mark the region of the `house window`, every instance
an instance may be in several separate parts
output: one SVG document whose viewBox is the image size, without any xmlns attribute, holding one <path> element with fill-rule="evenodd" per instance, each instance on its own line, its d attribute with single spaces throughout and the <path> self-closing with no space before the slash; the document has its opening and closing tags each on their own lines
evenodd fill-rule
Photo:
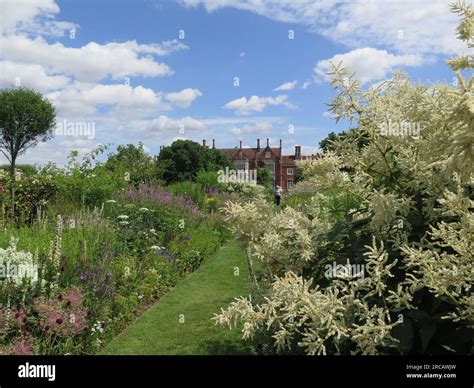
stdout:
<svg viewBox="0 0 474 388">
<path fill-rule="evenodd" d="M 287 180 L 287 189 L 289 189 L 293 187 L 294 185 L 293 181 L 294 180 L 291 179 Z"/>
<path fill-rule="evenodd" d="M 292 168 L 287 168 L 287 175 L 293 175 L 294 173 L 294 169 Z"/>
<path fill-rule="evenodd" d="M 267 151 L 266 153 L 265 151 L 265 158 L 270 158 L 271 157 L 271 153 Z"/>
<path fill-rule="evenodd" d="M 246 164 L 245 160 L 237 160 L 233 162 L 234 168 L 237 170 L 245 170 L 246 168 Z"/>
</svg>

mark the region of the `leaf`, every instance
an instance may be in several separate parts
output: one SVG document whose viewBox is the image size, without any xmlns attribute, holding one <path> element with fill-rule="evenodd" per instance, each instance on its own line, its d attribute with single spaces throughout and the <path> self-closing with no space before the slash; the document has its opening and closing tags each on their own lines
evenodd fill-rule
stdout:
<svg viewBox="0 0 474 388">
<path fill-rule="evenodd" d="M 406 313 L 406 315 L 416 320 L 424 320 L 430 317 L 429 316 L 424 310 L 423 310 L 418 309 L 414 310 L 411 310 Z"/>
<path fill-rule="evenodd" d="M 437 327 L 436 323 L 431 320 L 426 320 L 421 327 L 420 332 L 421 339 L 422 345 L 422 350 L 424 353 L 429 344 L 433 336 L 436 331 Z"/>
<path fill-rule="evenodd" d="M 413 327 L 410 319 L 405 318 L 404 322 L 394 327 L 393 332 L 392 330 L 393 337 L 399 340 L 399 349 L 401 353 L 409 353 L 412 348 L 413 344 Z"/>
</svg>

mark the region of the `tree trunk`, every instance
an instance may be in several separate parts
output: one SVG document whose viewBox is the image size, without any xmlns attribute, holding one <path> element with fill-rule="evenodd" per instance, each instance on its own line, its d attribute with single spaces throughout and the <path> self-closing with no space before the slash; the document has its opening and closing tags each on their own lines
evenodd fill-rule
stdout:
<svg viewBox="0 0 474 388">
<path fill-rule="evenodd" d="M 14 188 L 16 181 L 16 157 L 13 155 L 11 155 L 11 169 L 10 171 L 12 183 L 11 193 L 12 209 L 12 219 L 16 218 L 15 217 L 15 186 Z"/>
<path fill-rule="evenodd" d="M 15 172 L 16 168 L 16 158 L 12 157 L 10 169 L 10 173 L 13 184 L 14 183 L 16 182 L 16 176 Z"/>
</svg>

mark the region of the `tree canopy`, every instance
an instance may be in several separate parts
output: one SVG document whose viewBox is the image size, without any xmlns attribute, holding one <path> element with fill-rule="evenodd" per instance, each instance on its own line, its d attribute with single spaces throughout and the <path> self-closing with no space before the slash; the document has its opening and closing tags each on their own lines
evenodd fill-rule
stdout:
<svg viewBox="0 0 474 388">
<path fill-rule="evenodd" d="M 144 148 L 143 144 L 141 142 L 136 146 L 132 144 L 124 145 L 119 145 L 116 152 L 109 155 L 105 165 L 106 170 L 114 173 L 120 175 L 137 187 L 141 183 L 149 183 L 157 178 L 156 167 L 152 156 L 148 155 Z"/>
<path fill-rule="evenodd" d="M 195 180 L 198 172 L 203 171 L 216 171 L 223 168 L 232 166 L 225 154 L 215 149 L 206 148 L 196 142 L 188 140 L 177 140 L 170 146 L 166 147 L 160 152 L 159 159 L 159 170 L 162 178 L 167 184 L 187 180 Z"/>
<path fill-rule="evenodd" d="M 0 150 L 10 163 L 11 173 L 12 178 L 14 179 L 15 169 L 17 158 L 31 148 L 35 146 L 40 142 L 44 142 L 50 139 L 53 135 L 53 129 L 55 125 L 55 108 L 50 102 L 39 93 L 29 89 L 5 89 L 0 92 Z"/>
</svg>

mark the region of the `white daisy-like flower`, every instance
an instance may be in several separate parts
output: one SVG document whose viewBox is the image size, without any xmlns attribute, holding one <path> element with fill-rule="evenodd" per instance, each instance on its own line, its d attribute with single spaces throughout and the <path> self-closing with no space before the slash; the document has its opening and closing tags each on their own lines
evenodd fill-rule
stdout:
<svg viewBox="0 0 474 388">
<path fill-rule="evenodd" d="M 117 218 L 121 220 L 125 220 L 129 219 L 129 216 L 127 215 L 119 215 Z"/>
</svg>

